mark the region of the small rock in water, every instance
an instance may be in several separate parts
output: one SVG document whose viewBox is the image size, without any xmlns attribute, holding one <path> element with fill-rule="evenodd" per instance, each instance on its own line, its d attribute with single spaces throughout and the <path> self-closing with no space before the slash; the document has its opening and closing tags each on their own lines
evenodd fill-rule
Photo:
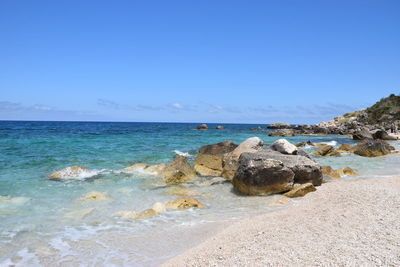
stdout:
<svg viewBox="0 0 400 267">
<path fill-rule="evenodd" d="M 112 197 L 111 199 L 107 194 L 101 192 L 93 191 L 86 194 L 81 197 L 80 196 L 80 200 L 89 201 L 113 201 Z"/>
<path fill-rule="evenodd" d="M 167 165 L 163 163 L 158 163 L 160 164 L 150 165 L 149 167 L 145 168 L 143 172 L 147 174 L 156 175 L 160 175 L 162 171 L 166 168 Z"/>
<path fill-rule="evenodd" d="M 352 169 L 353 168 L 348 167 L 347 167 L 343 169 L 343 173 L 348 176 L 354 176 L 358 174 Z"/>
<path fill-rule="evenodd" d="M 166 206 L 165 204 L 160 202 L 157 202 L 153 204 L 152 208 L 157 214 L 161 213 L 166 212 Z"/>
<path fill-rule="evenodd" d="M 120 211 L 116 213 L 116 215 L 124 219 L 135 220 L 138 214 L 138 213 L 134 211 Z"/>
<path fill-rule="evenodd" d="M 76 180 L 88 178 L 95 176 L 99 174 L 99 172 L 87 169 L 85 167 L 81 166 L 71 166 L 58 171 L 53 173 L 48 176 L 49 179 L 57 180 L 68 179 L 78 179 Z"/>
<path fill-rule="evenodd" d="M 196 177 L 196 173 L 195 171 L 187 161 L 186 157 L 180 156 L 176 156 L 173 162 L 170 163 L 167 167 L 162 170 L 161 175 L 164 180 L 167 184 L 180 184 L 191 180 Z"/>
<path fill-rule="evenodd" d="M 204 208 L 205 206 L 205 205 L 196 199 L 192 198 L 178 198 L 176 199 L 171 201 L 166 204 L 166 207 L 169 209 L 180 209 L 199 208 Z"/>
<path fill-rule="evenodd" d="M 331 146 L 329 145 L 325 145 L 319 150 L 314 152 L 314 155 L 317 156 L 340 156 L 340 153 Z"/>
<path fill-rule="evenodd" d="M 324 176 L 328 176 L 336 179 L 340 179 L 343 174 L 343 171 L 339 170 L 335 170 L 330 166 L 322 166 L 322 172 Z"/>
<path fill-rule="evenodd" d="M 208 130 L 208 128 L 207 124 L 202 124 L 198 126 L 197 129 L 198 130 Z"/>
<path fill-rule="evenodd" d="M 219 125 L 215 127 L 217 128 L 215 129 L 221 130 L 225 129 L 225 127 L 220 125 Z"/>
<path fill-rule="evenodd" d="M 339 152 L 352 152 L 354 149 L 354 147 L 348 144 L 343 144 L 336 150 Z"/>
<path fill-rule="evenodd" d="M 383 140 L 378 140 L 366 139 L 357 144 L 354 149 L 354 153 L 360 156 L 367 157 L 376 157 L 385 155 L 390 154 L 392 150 L 396 150 L 390 144 Z"/>
<path fill-rule="evenodd" d="M 124 167 L 123 171 L 129 171 L 127 172 L 136 171 L 142 171 L 148 167 L 149 165 L 145 163 L 137 163 L 133 165 L 125 168 Z"/>
<path fill-rule="evenodd" d="M 293 189 L 288 192 L 284 194 L 284 196 L 292 198 L 298 197 L 302 197 L 311 192 L 317 191 L 316 190 L 316 189 L 312 183 L 306 183 L 294 187 Z"/>
</svg>

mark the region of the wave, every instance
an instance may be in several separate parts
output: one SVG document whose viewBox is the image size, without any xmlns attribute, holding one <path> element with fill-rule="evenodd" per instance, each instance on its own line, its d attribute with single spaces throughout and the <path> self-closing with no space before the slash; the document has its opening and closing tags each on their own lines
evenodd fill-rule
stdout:
<svg viewBox="0 0 400 267">
<path fill-rule="evenodd" d="M 180 156 L 189 157 L 193 157 L 193 155 L 189 154 L 190 153 L 180 151 L 178 150 L 174 150 L 173 152 Z"/>
</svg>

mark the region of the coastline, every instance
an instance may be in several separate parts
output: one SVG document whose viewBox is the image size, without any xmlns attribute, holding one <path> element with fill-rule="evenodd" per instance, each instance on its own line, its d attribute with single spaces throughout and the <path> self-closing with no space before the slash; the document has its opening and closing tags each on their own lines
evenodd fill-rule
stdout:
<svg viewBox="0 0 400 267">
<path fill-rule="evenodd" d="M 400 265 L 400 227 L 398 223 L 398 209 L 400 205 L 400 176 L 395 177 L 330 182 L 320 186 L 316 192 L 311 193 L 300 199 L 295 199 L 293 204 L 289 207 L 237 222 L 195 247 L 165 262 L 162 266 L 332 266 L 343 265 L 347 266 L 366 265 Z"/>
</svg>

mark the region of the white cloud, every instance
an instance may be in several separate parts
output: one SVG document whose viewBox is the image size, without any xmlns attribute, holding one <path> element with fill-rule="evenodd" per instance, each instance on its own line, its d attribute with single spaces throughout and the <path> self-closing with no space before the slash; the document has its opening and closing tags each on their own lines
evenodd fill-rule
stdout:
<svg viewBox="0 0 400 267">
<path fill-rule="evenodd" d="M 172 103 L 172 107 L 176 108 L 177 109 L 183 109 L 183 106 L 182 105 L 178 103 L 174 103 L 173 105 Z"/>
</svg>

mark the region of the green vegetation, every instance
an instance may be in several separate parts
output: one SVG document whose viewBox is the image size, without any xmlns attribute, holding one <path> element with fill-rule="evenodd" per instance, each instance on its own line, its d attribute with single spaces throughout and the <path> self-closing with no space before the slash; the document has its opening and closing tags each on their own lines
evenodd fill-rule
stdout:
<svg viewBox="0 0 400 267">
<path fill-rule="evenodd" d="M 394 95 L 396 94 L 391 94 L 389 97 L 383 98 L 372 106 L 366 109 L 366 113 L 368 114 L 367 122 L 369 123 L 384 122 L 391 122 L 396 120 L 400 120 L 400 96 Z"/>
</svg>

